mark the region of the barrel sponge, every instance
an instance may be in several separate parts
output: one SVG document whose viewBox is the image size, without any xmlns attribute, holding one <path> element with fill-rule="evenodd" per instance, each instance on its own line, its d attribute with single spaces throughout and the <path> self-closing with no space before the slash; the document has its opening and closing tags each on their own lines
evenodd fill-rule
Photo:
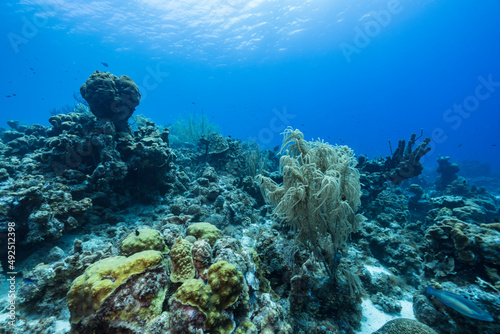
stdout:
<svg viewBox="0 0 500 334">
<path fill-rule="evenodd" d="M 140 273 L 149 268 L 157 266 L 163 263 L 163 253 L 151 250 L 141 252 L 136 253 L 129 257 L 121 256 L 112 257 L 101 260 L 89 266 L 82 275 L 78 276 L 73 282 L 71 287 L 67 295 L 67 304 L 71 315 L 70 322 L 74 323 L 78 322 L 81 318 L 92 314 L 99 309 L 104 300 L 118 287 L 127 280 L 130 276 Z"/>
<path fill-rule="evenodd" d="M 195 274 L 195 268 L 193 259 L 192 250 L 193 245 L 188 241 L 182 238 L 178 238 L 173 245 L 171 250 L 170 257 L 172 264 L 172 272 L 170 276 L 171 281 L 175 283 L 185 282 L 189 279 L 194 278 Z"/>
<path fill-rule="evenodd" d="M 243 290 L 243 276 L 241 272 L 239 272 L 235 266 L 224 261 L 220 261 L 211 265 L 208 272 L 208 283 L 213 293 L 211 297 L 211 301 L 218 309 L 222 310 L 234 304 Z"/>
<path fill-rule="evenodd" d="M 200 222 L 192 224 L 188 227 L 186 231 L 186 235 L 191 235 L 199 239 L 208 239 L 210 246 L 213 247 L 215 243 L 218 239 L 222 238 L 223 236 L 222 232 L 215 226 L 209 223 L 205 222 Z"/>
<path fill-rule="evenodd" d="M 159 231 L 153 229 L 149 229 L 139 229 L 132 232 L 122 241 L 120 249 L 122 255 L 129 256 L 133 254 L 146 250 L 154 250 L 162 252 L 168 252 L 169 251 L 165 244 L 161 235 Z"/>
</svg>

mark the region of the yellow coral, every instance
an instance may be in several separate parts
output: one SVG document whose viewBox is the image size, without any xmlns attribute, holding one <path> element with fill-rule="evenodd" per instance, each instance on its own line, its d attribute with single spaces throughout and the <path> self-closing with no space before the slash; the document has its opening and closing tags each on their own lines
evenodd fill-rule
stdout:
<svg viewBox="0 0 500 334">
<path fill-rule="evenodd" d="M 243 289 L 243 275 L 237 270 L 235 266 L 224 261 L 220 261 L 210 266 L 207 285 L 200 279 L 192 279 L 186 280 L 176 292 L 173 297 L 184 305 L 190 305 L 196 307 L 206 315 L 205 327 L 212 333 L 222 334 L 231 333 L 234 329 L 234 323 L 224 310 L 235 303 Z"/>
<path fill-rule="evenodd" d="M 74 323 L 78 322 L 81 318 L 92 314 L 97 310 L 105 299 L 119 286 L 128 279 L 131 275 L 140 273 L 148 268 L 160 265 L 163 261 L 163 253 L 156 251 L 150 250 L 137 253 L 129 257 L 119 256 L 109 258 L 101 260 L 89 266 L 82 275 L 75 279 L 67 295 L 67 302 L 71 316 L 70 321 Z"/>
<path fill-rule="evenodd" d="M 181 238 L 178 238 L 175 243 L 172 247 L 170 255 L 171 260 L 172 264 L 172 272 L 170 276 L 171 281 L 175 283 L 181 282 L 185 282 L 195 276 L 195 270 L 193 258 L 192 253 L 192 247 L 193 247 L 191 243 Z"/>
<path fill-rule="evenodd" d="M 188 227 L 186 231 L 186 235 L 190 235 L 194 236 L 199 239 L 208 239 L 210 246 L 214 246 L 215 242 L 219 239 L 223 237 L 222 232 L 215 226 L 209 223 L 202 222 L 192 224 Z"/>
<path fill-rule="evenodd" d="M 193 278 L 188 280 L 184 282 L 181 286 L 176 292 L 174 297 L 178 300 L 183 304 L 197 307 L 203 312 L 208 310 L 208 306 L 209 298 L 211 294 L 211 290 L 202 280 Z"/>
<path fill-rule="evenodd" d="M 123 240 L 121 245 L 120 250 L 123 255 L 128 256 L 132 254 L 146 250 L 156 250 L 162 252 L 168 252 L 168 248 L 167 248 L 159 231 L 151 229 L 139 229 L 132 232 Z"/>
<path fill-rule="evenodd" d="M 243 290 L 243 275 L 237 270 L 235 266 L 224 261 L 220 261 L 210 266 L 208 274 L 208 282 L 214 294 L 212 296 L 212 302 L 220 309 L 224 309 L 232 305 L 237 301 L 240 294 Z"/>
</svg>

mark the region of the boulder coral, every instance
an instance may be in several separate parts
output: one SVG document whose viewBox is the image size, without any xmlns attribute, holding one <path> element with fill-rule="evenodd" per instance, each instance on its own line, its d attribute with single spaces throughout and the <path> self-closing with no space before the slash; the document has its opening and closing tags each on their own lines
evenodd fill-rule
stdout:
<svg viewBox="0 0 500 334">
<path fill-rule="evenodd" d="M 130 233 L 122 242 L 120 248 L 122 255 L 129 256 L 135 253 L 147 250 L 154 250 L 162 252 L 168 252 L 168 250 L 159 231 L 151 229 L 138 229 Z"/>
<path fill-rule="evenodd" d="M 112 121 L 118 131 L 130 131 L 127 121 L 132 115 L 140 101 L 141 96 L 138 87 L 131 78 L 125 75 L 118 77 L 108 72 L 95 71 L 80 88 L 80 92 L 83 98 L 88 102 L 91 112 L 99 119 L 108 119 Z"/>
<path fill-rule="evenodd" d="M 232 305 L 237 301 L 240 294 L 243 290 L 243 275 L 237 270 L 235 266 L 224 261 L 220 261 L 210 266 L 208 274 L 208 283 L 213 293 L 211 302 L 220 309 L 225 309 Z"/>
<path fill-rule="evenodd" d="M 209 244 L 213 247 L 215 243 L 218 239 L 222 238 L 223 236 L 222 232 L 215 226 L 209 223 L 203 222 L 194 223 L 189 226 L 186 231 L 186 235 L 191 235 L 199 239 L 208 239 Z"/>
<path fill-rule="evenodd" d="M 112 257 L 101 260 L 89 266 L 82 275 L 75 279 L 67 295 L 67 304 L 71 315 L 70 320 L 73 328 L 79 328 L 86 327 L 98 320 L 102 321 L 103 313 L 103 306 L 107 306 L 108 312 L 112 305 L 104 305 L 105 301 L 113 295 L 119 288 L 123 288 L 130 279 L 135 279 L 135 276 L 139 276 L 156 267 L 161 266 L 165 272 L 163 257 L 163 253 L 156 251 L 150 250 L 137 253 L 129 257 L 119 256 Z M 141 296 L 148 300 L 145 304 L 151 303 L 158 297 L 159 289 L 146 293 Z M 131 307 L 135 304 L 140 307 L 139 303 L 131 303 Z M 150 309 L 147 304 L 144 310 Z M 161 275 L 161 271 L 157 274 Z"/>
<path fill-rule="evenodd" d="M 208 332 L 221 334 L 230 333 L 234 330 L 235 326 L 234 317 L 227 309 L 236 304 L 243 289 L 244 280 L 242 273 L 237 270 L 235 266 L 224 261 L 220 261 L 212 265 L 209 270 L 208 277 L 208 284 L 206 284 L 200 279 L 190 279 L 184 282 L 175 293 L 170 301 L 172 314 L 171 319 L 171 327 L 174 333 L 184 333 L 188 330 L 193 331 L 200 328 L 205 328 Z"/>
</svg>

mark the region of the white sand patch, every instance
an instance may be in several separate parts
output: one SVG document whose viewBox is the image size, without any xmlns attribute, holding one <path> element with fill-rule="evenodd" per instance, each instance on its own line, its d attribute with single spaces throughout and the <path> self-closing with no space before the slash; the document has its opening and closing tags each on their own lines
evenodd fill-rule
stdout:
<svg viewBox="0 0 500 334">
<path fill-rule="evenodd" d="M 363 317 L 361 323 L 361 330 L 356 332 L 360 334 L 371 334 L 380 328 L 387 322 L 394 319 L 401 318 L 415 319 L 413 312 L 413 304 L 411 300 L 411 296 L 405 296 L 406 300 L 400 300 L 402 308 L 401 313 L 390 315 L 383 312 L 376 308 L 375 306 L 369 298 L 367 298 L 362 301 L 362 313 Z M 365 265 L 365 267 L 373 277 L 383 274 L 392 276 L 393 274 L 382 266 L 377 266 Z"/>
<path fill-rule="evenodd" d="M 71 328 L 69 321 L 67 321 L 57 320 L 55 326 L 56 324 L 56 333 L 59 333 L 64 334 L 69 332 Z"/>
<path fill-rule="evenodd" d="M 365 265 L 365 268 L 369 271 L 372 276 L 376 276 L 377 274 L 384 273 L 392 276 L 393 274 L 382 266 L 377 266 Z"/>
<path fill-rule="evenodd" d="M 374 306 L 370 299 L 364 299 L 362 303 L 362 311 L 363 317 L 361 323 L 361 330 L 356 333 L 363 334 L 370 334 L 374 332 L 384 325 L 387 322 L 394 319 L 401 318 L 415 319 L 412 306 L 413 306 L 412 302 L 404 300 L 400 300 L 402 308 L 401 314 L 395 315 L 389 315 L 381 311 Z"/>
</svg>

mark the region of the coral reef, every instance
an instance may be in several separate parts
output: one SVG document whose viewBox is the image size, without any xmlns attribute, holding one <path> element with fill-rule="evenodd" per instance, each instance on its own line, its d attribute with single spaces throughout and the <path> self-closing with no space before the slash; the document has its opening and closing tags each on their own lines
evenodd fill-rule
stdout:
<svg viewBox="0 0 500 334">
<path fill-rule="evenodd" d="M 52 116 L 49 120 L 53 126 L 49 127 L 34 126 L 24 127 L 13 124 L 11 132 L 16 134 L 15 139 L 7 141 L 1 156 L 12 156 L 8 159 L 0 159 L 0 169 L 3 181 L 0 185 L 1 206 L 0 219 L 16 222 L 19 241 L 25 244 L 34 244 L 59 238 L 65 233 L 78 227 L 89 218 L 88 212 L 93 208 L 101 212 L 127 205 L 130 201 L 130 194 L 147 201 L 179 185 L 172 163 L 174 154 L 163 139 L 162 134 L 152 122 L 147 123 L 132 134 L 119 134 L 110 121 L 97 121 L 92 115 L 72 113 Z M 33 147 L 27 144 L 34 135 L 40 143 Z M 22 144 L 19 138 L 25 138 Z"/>
<path fill-rule="evenodd" d="M 82 320 L 88 324 L 82 326 L 90 325 L 93 320 L 86 320 L 91 316 L 95 315 L 101 307 L 103 303 L 113 292 L 134 275 L 143 273 L 146 269 L 155 267 L 161 265 L 163 260 L 162 253 L 157 251 L 143 251 L 128 257 L 119 256 L 106 258 L 95 263 L 88 267 L 83 274 L 74 280 L 67 297 L 68 305 L 71 315 L 70 321 L 74 324 L 80 323 Z"/>
<path fill-rule="evenodd" d="M 8 226 L 15 226 L 17 248 L 16 313 L 15 325 L 9 324 L 7 308 L 2 309 L 0 333 L 141 333 L 145 334 L 206 333 L 281 333 L 359 333 L 370 317 L 365 308 L 369 304 L 389 318 L 407 317 L 412 306 L 417 321 L 402 319 L 390 321 L 375 333 L 411 332 L 428 333 L 497 333 L 500 311 L 500 201 L 494 173 L 484 177 L 457 176 L 448 158 L 440 162 L 441 180 L 420 165 L 420 158 L 428 151 L 427 140 L 413 149 L 418 139 L 415 134 L 388 159 L 359 157 L 357 165 L 350 148 L 306 141 L 298 130 L 286 130 L 282 149 L 261 151 L 258 145 L 223 136 L 206 124 L 192 129 L 162 128 L 143 116 L 132 115 L 127 100 L 140 101 L 132 81 L 99 72 L 82 88 L 95 103 L 92 112 L 82 110 L 50 116 L 50 126 L 26 125 L 9 120 L 9 129 L 0 132 L 0 233 L 8 233 Z M 426 286 L 449 291 L 476 304 L 495 319 L 492 323 L 468 318 L 424 292 Z M 97 113 L 95 108 L 121 104 L 123 120 Z M 91 89 L 101 87 L 106 90 L 101 97 Z M 0 248 L 7 249 L 5 238 L 0 240 Z M 170 147 L 170 136 L 175 139 L 175 148 Z M 359 211 L 367 218 L 361 225 Z"/>
</svg>

